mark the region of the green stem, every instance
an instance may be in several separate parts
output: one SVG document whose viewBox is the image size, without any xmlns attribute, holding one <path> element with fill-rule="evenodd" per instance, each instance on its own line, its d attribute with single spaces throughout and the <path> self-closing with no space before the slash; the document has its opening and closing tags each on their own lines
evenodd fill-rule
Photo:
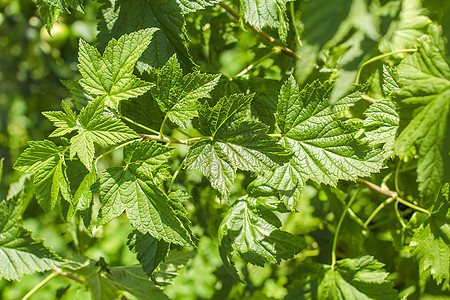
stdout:
<svg viewBox="0 0 450 300">
<path fill-rule="evenodd" d="M 117 146 L 116 147 L 109 150 L 103 153 L 97 157 L 94 163 L 95 168 L 98 175 L 97 165 L 98 161 L 103 157 L 121 148 L 125 147 L 125 146 L 134 142 L 138 140 L 136 139 L 132 140 L 131 140 Z"/>
<path fill-rule="evenodd" d="M 279 134 L 275 133 L 273 134 L 268 134 L 269 136 L 274 137 L 283 137 L 283 135 L 278 133 Z"/>
<path fill-rule="evenodd" d="M 159 134 L 159 132 L 155 130 L 141 124 L 136 122 L 135 121 L 124 116 L 120 116 L 122 119 L 136 126 L 153 133 L 158 134 Z"/>
<path fill-rule="evenodd" d="M 296 21 L 295 12 L 294 1 L 290 2 L 290 12 L 292 24 L 294 28 L 294 33 L 297 40 L 300 46 L 302 46 L 302 42 L 300 38 L 300 33 L 299 35 L 298 29 L 296 25 Z"/>
<path fill-rule="evenodd" d="M 21 299 L 24 300 L 25 300 L 29 298 L 38 290 L 48 282 L 55 277 L 58 276 L 58 273 L 54 272 L 49 275 L 32 289 Z"/>
<path fill-rule="evenodd" d="M 414 204 L 399 197 L 398 196 L 397 201 L 415 210 L 426 214 L 430 216 L 432 215 L 431 212 Z"/>
<path fill-rule="evenodd" d="M 365 229 L 366 229 L 366 225 L 364 223 L 356 214 L 351 208 L 348 208 L 348 212 L 351 218 L 356 222 L 362 227 Z"/>
<path fill-rule="evenodd" d="M 160 138 L 162 138 L 163 140 L 164 136 L 163 131 L 166 120 L 167 122 L 168 115 L 167 113 L 164 117 L 164 118 L 161 124 L 159 134 Z"/>
<path fill-rule="evenodd" d="M 401 164 L 401 160 L 400 160 L 397 165 L 396 167 L 394 181 L 395 189 L 398 194 L 400 194 L 399 183 L 398 179 L 400 166 Z"/>
<path fill-rule="evenodd" d="M 170 193 L 172 189 L 172 187 L 176 178 L 181 170 L 184 164 L 187 157 L 187 155 L 181 162 L 177 169 L 172 177 L 171 181 L 168 188 L 168 193 Z"/>
<path fill-rule="evenodd" d="M 345 217 L 349 209 L 358 195 L 359 191 L 356 191 L 355 193 L 345 207 L 342 213 L 338 222 L 334 236 L 332 247 L 331 256 L 331 267 L 333 270 L 336 263 L 336 251 L 339 233 Z"/>
<path fill-rule="evenodd" d="M 252 69 L 263 61 L 280 52 L 282 52 L 277 48 L 273 48 L 273 51 L 270 52 L 252 63 L 239 73 L 233 77 L 240 77 L 244 75 L 249 71 L 252 70 Z"/>
<path fill-rule="evenodd" d="M 401 224 L 402 226 L 402 228 L 406 228 L 407 226 L 402 217 L 398 208 L 398 203 L 399 203 L 397 200 L 394 206 L 394 208 L 397 218 Z"/>
<path fill-rule="evenodd" d="M 211 139 L 211 137 L 197 137 L 184 140 L 171 137 L 168 136 L 160 137 L 160 135 L 141 135 L 141 137 L 146 139 L 163 142 L 170 143 L 182 144 L 190 146 L 194 144 L 196 142 L 203 140 Z"/>
<path fill-rule="evenodd" d="M 365 227 L 367 228 L 367 227 L 373 219 L 385 206 L 393 201 L 397 196 L 395 195 L 391 197 L 390 197 L 378 205 L 377 207 L 368 218 L 364 224 Z"/>
<path fill-rule="evenodd" d="M 402 50 L 398 50 L 383 54 L 376 56 L 368 60 L 362 64 L 358 71 L 356 79 L 355 84 L 359 84 L 359 80 L 360 78 L 361 72 L 364 66 L 371 63 L 381 59 L 395 54 L 409 52 L 415 52 L 418 50 L 416 49 L 400 49 Z"/>
</svg>

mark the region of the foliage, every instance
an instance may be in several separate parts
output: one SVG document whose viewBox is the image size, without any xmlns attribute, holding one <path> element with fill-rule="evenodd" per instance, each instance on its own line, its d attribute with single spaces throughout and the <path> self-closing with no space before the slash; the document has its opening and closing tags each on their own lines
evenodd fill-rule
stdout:
<svg viewBox="0 0 450 300">
<path fill-rule="evenodd" d="M 68 34 L 60 44 L 51 44 L 52 36 L 28 52 L 5 51 L 24 70 L 37 55 L 39 62 L 61 57 L 62 46 L 74 58 L 60 61 L 61 71 L 54 67 L 51 76 L 32 77 L 56 88 L 45 98 L 57 104 L 64 96 L 60 111 L 45 101 L 37 108 L 32 100 L 43 96 L 37 92 L 26 102 L 24 75 L 10 64 L 1 67 L 0 80 L 14 72 L 8 90 L 14 102 L 29 108 L 29 112 L 3 105 L 8 98 L 0 96 L 0 113 L 8 118 L 1 122 L 0 201 L 0 288 L 2 298 L 185 299 L 391 299 L 442 296 L 448 293 L 450 278 L 450 173 L 450 72 L 445 38 L 450 29 L 434 1 L 405 0 L 383 1 L 323 1 L 245 0 L 220 2 L 215 0 L 110 0 L 94 1 L 62 0 L 37 2 L 42 22 L 32 12 L 18 10 L 22 1 L 9 1 L 0 15 L 1 32 L 13 48 L 23 43 L 11 34 L 10 19 L 32 24 L 27 42 L 39 42 L 63 26 L 97 26 L 97 44 L 87 35 Z M 19 123 L 34 119 L 40 130 Z M 19 140 L 20 133 L 29 131 L 25 139 Z M 37 274 L 51 271 L 47 277 Z"/>
</svg>

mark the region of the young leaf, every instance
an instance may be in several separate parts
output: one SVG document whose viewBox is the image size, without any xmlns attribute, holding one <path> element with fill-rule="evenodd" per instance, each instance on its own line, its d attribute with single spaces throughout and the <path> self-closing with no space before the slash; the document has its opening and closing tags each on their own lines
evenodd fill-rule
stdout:
<svg viewBox="0 0 450 300">
<path fill-rule="evenodd" d="M 46 140 L 44 141 L 33 141 L 29 142 L 30 147 L 23 152 L 14 164 L 16 170 L 31 174 L 34 174 L 34 183 L 37 200 L 46 213 L 54 208 L 61 194 L 67 202 L 72 203 L 69 185 L 66 176 L 63 154 L 57 146 L 51 141 Z"/>
<path fill-rule="evenodd" d="M 288 295 L 285 299 L 329 299 L 333 300 L 350 299 L 366 300 L 373 299 L 398 299 L 397 292 L 393 288 L 393 283 L 387 280 L 388 273 L 382 270 L 383 264 L 377 261 L 372 256 L 364 256 L 357 258 L 350 258 L 339 260 L 334 268 L 330 266 L 316 263 L 310 264 L 303 264 L 294 274 L 294 281 L 288 287 Z"/>
<path fill-rule="evenodd" d="M 56 255 L 43 245 L 42 241 L 33 239 L 30 232 L 22 226 L 20 219 L 24 209 L 22 207 L 23 204 L 21 198 L 23 193 L 17 193 L 12 197 L 0 202 L 0 278 L 4 278 L 8 280 L 20 280 L 24 275 L 49 270 L 62 264 L 62 260 Z"/>
<path fill-rule="evenodd" d="M 185 122 L 190 119 L 197 116 L 197 111 L 199 107 L 198 99 L 205 98 L 210 98 L 209 92 L 214 88 L 220 78 L 220 75 L 210 75 L 201 73 L 197 71 L 183 76 L 181 68 L 177 61 L 176 56 L 172 56 L 164 66 L 157 73 L 157 83 L 151 90 L 153 98 L 157 101 L 162 112 L 166 114 L 169 120 L 181 127 L 186 129 Z"/>
<path fill-rule="evenodd" d="M 145 93 L 150 88 L 151 84 L 143 81 L 133 75 L 133 70 L 136 63 L 139 58 L 148 46 L 156 29 L 154 28 L 147 28 L 121 36 L 118 40 L 112 39 L 106 47 L 102 57 L 96 48 L 81 40 L 79 46 L 79 69 L 83 78 L 79 81 L 82 87 L 92 94 L 98 96 L 103 96 L 108 107 L 117 110 L 119 106 L 119 101 L 137 97 Z"/>
<path fill-rule="evenodd" d="M 137 69 L 142 73 L 150 68 L 159 68 L 163 66 L 172 55 L 176 52 L 182 63 L 186 66 L 190 67 L 194 65 L 187 46 L 188 38 L 185 31 L 185 23 L 183 14 L 179 2 L 175 0 L 155 0 L 151 1 L 143 0 L 105 0 L 99 11 L 99 17 L 100 21 L 98 27 L 99 30 L 98 39 L 101 49 L 105 48 L 108 42 L 113 38 L 118 38 L 125 34 L 145 28 L 160 28 L 155 34 L 148 48 L 143 54 L 137 65 Z"/>
<path fill-rule="evenodd" d="M 206 103 L 199 113 L 199 130 L 204 134 L 210 136 L 210 140 L 198 142 L 191 148 L 186 159 L 186 169 L 202 169 L 203 173 L 209 180 L 212 186 L 220 192 L 223 196 L 227 197 L 234 181 L 236 169 L 260 173 L 270 169 L 284 162 L 290 155 L 275 139 L 267 135 L 268 127 L 261 123 L 254 121 L 246 121 L 244 112 L 248 109 L 252 96 L 234 95 L 221 98 L 213 108 Z"/>
<path fill-rule="evenodd" d="M 252 197 L 246 196 L 236 201 L 229 210 L 222 222 L 219 229 L 219 251 L 224 262 L 231 268 L 232 263 L 231 259 L 233 253 L 237 253 L 245 260 L 256 265 L 263 266 L 265 262 L 272 263 L 279 263 L 283 259 L 288 259 L 292 257 L 305 247 L 303 238 L 294 235 L 284 231 L 279 230 L 281 223 L 277 216 L 267 207 L 258 205 L 258 200 Z"/>
<path fill-rule="evenodd" d="M 308 85 L 301 91 L 292 76 L 291 76 L 280 91 L 276 118 L 277 124 L 282 136 L 282 140 L 286 148 L 294 153 L 289 162 L 277 168 L 267 183 L 274 188 L 292 190 L 297 187 L 301 188 L 307 180 L 312 180 L 318 183 L 324 183 L 335 186 L 339 179 L 354 180 L 359 176 L 366 176 L 373 172 L 377 172 L 382 166 L 383 160 L 380 156 L 380 151 L 360 142 L 355 139 L 356 129 L 339 121 L 339 114 L 351 106 L 360 99 L 362 92 L 360 88 L 341 99 L 332 107 L 328 102 L 333 83 L 329 82 L 321 83 L 317 81 Z"/>
<path fill-rule="evenodd" d="M 263 0 L 259 1 L 243 0 L 239 0 L 240 10 L 243 14 L 244 19 L 251 25 L 259 29 L 268 26 L 274 28 L 278 28 L 278 33 L 282 41 L 286 41 L 289 26 L 286 14 L 286 4 L 287 0 Z"/>
<path fill-rule="evenodd" d="M 159 170 L 158 165 L 161 159 L 165 160 L 172 150 L 159 145 L 155 142 L 143 143 L 136 142 L 126 147 L 124 160 L 127 165 L 126 167 L 115 167 L 105 170 L 102 174 L 100 180 L 100 196 L 104 205 L 101 209 L 99 223 L 104 225 L 121 214 L 125 210 L 132 225 L 143 234 L 148 233 L 158 239 L 162 239 L 169 243 L 175 243 L 181 245 L 191 245 L 192 241 L 188 231 L 177 217 L 169 203 L 168 196 L 161 191 L 155 184 L 155 179 Z"/>
<path fill-rule="evenodd" d="M 450 217 L 449 190 L 448 183 L 442 190 L 434 206 L 433 213 L 419 228 L 414 234 L 410 244 L 411 255 L 415 257 L 419 263 L 419 268 L 420 272 L 424 272 L 430 270 L 431 274 L 438 284 L 444 281 L 444 286 L 448 289 L 450 280 Z"/>
<path fill-rule="evenodd" d="M 424 205 L 431 206 L 438 192 L 445 182 L 449 182 L 450 174 L 450 146 L 449 142 L 450 124 L 449 118 L 450 114 L 450 70 L 445 53 L 446 49 L 441 28 L 434 25 L 429 25 L 429 35 L 421 37 L 418 52 L 403 60 L 398 68 L 400 89 L 394 91 L 392 96 L 399 108 L 400 122 L 401 127 L 407 126 L 400 133 L 394 148 L 395 153 L 402 153 L 415 146 L 419 157 L 417 170 L 419 187 Z"/>
<path fill-rule="evenodd" d="M 77 155 L 89 171 L 92 171 L 92 162 L 95 152 L 94 142 L 95 142 L 103 146 L 110 146 L 131 139 L 139 137 L 138 135 L 119 120 L 111 116 L 103 115 L 104 111 L 104 103 L 101 98 L 97 98 L 82 109 L 78 117 L 79 127 L 78 134 L 71 138 L 70 155 L 71 159 L 76 155 Z"/>
<path fill-rule="evenodd" d="M 63 136 L 73 131 L 77 125 L 76 120 L 76 115 L 68 106 L 63 100 L 61 104 L 62 105 L 64 112 L 60 111 L 55 111 L 43 112 L 43 115 L 49 119 L 57 129 L 52 132 L 49 137 L 56 137 Z"/>
<path fill-rule="evenodd" d="M 142 268 L 147 275 L 151 277 L 153 273 L 160 263 L 166 256 L 169 249 L 169 244 L 163 240 L 159 240 L 155 238 L 148 234 L 143 234 L 135 230 L 129 235 L 128 244 L 129 248 L 137 254 L 137 258 L 142 265 Z"/>
</svg>

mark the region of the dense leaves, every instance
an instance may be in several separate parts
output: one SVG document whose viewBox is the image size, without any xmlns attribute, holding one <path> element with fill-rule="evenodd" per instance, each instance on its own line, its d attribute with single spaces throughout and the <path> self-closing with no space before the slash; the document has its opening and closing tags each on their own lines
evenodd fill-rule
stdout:
<svg viewBox="0 0 450 300">
<path fill-rule="evenodd" d="M 449 32 L 448 22 L 436 7 L 448 7 L 433 0 L 355 1 L 215 0 L 103 0 L 99 1 L 45 0 L 37 1 L 43 21 L 34 17 L 35 9 L 24 17 L 26 5 L 24 1 L 6 1 L 0 14 L 1 48 L 7 67 L 0 67 L 0 78 L 6 93 L 0 95 L 0 148 L 0 175 L 0 229 L 0 278 L 23 281 L 23 286 L 0 280 L 0 298 L 17 299 L 25 289 L 32 289 L 24 298 L 92 299 L 385 299 L 438 297 L 448 292 L 450 279 L 449 150 L 450 71 L 445 39 Z M 50 102 L 33 103 L 45 72 L 55 72 L 68 91 L 59 111 L 49 111 Z M 39 284 L 23 275 L 50 270 L 54 271 Z M 66 37 L 56 46 L 60 28 L 67 29 Z M 44 237 L 58 255 L 34 237 Z M 53 92 L 40 98 L 54 99 Z"/>
</svg>

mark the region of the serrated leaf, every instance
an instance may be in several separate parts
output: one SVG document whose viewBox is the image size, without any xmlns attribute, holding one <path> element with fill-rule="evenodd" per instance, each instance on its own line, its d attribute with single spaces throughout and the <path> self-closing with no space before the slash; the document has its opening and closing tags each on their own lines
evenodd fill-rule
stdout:
<svg viewBox="0 0 450 300">
<path fill-rule="evenodd" d="M 122 35 L 118 40 L 112 38 L 106 47 L 102 57 L 96 48 L 81 40 L 79 44 L 79 71 L 84 78 L 79 81 L 82 87 L 92 94 L 104 97 L 107 106 L 117 110 L 120 101 L 136 97 L 143 94 L 150 89 L 152 84 L 145 82 L 133 75 L 133 70 L 136 63 L 139 58 L 149 45 L 156 28 L 147 28 L 126 35 Z"/>
<path fill-rule="evenodd" d="M 374 148 L 381 144 L 385 152 L 384 157 L 387 158 L 391 156 L 399 122 L 399 118 L 397 112 L 396 112 L 394 103 L 390 100 L 384 99 L 371 104 L 365 112 L 366 118 L 364 121 L 365 132 L 365 136 L 362 140 Z"/>
<path fill-rule="evenodd" d="M 261 29 L 266 26 L 274 28 L 278 28 L 278 33 L 282 41 L 286 41 L 289 26 L 286 14 L 286 4 L 287 0 L 259 0 L 255 1 L 247 0 L 239 0 L 239 5 L 240 11 L 243 15 L 244 20 L 248 22 L 251 25 L 259 29 Z"/>
<path fill-rule="evenodd" d="M 35 175 L 33 181 L 35 187 L 36 197 L 39 203 L 45 212 L 52 210 L 61 195 L 70 203 L 72 200 L 69 185 L 65 173 L 65 167 L 62 153 L 53 142 L 46 140 L 44 141 L 35 141 L 29 142 L 30 147 L 23 152 L 14 164 L 16 170 Z"/>
<path fill-rule="evenodd" d="M 398 81 L 398 77 L 396 69 L 393 68 L 386 65 L 383 65 L 383 70 L 382 81 L 383 79 L 382 87 L 383 91 L 386 96 L 388 96 L 395 90 L 399 88 Z"/>
<path fill-rule="evenodd" d="M 448 196 L 448 183 L 442 190 L 434 206 L 433 213 L 418 229 L 414 234 L 410 244 L 410 250 L 411 254 L 419 263 L 419 270 L 421 273 L 429 270 L 432 276 L 438 284 L 444 283 L 444 288 L 448 289 L 450 280 L 450 206 Z"/>
<path fill-rule="evenodd" d="M 61 259 L 51 251 L 43 245 L 42 241 L 33 239 L 30 232 L 23 227 L 20 219 L 24 209 L 22 207 L 23 204 L 21 198 L 23 194 L 19 192 L 6 200 L 0 202 L 0 278 L 4 278 L 8 280 L 20 280 L 24 275 L 49 270 L 62 264 Z"/>
<path fill-rule="evenodd" d="M 357 130 L 351 126 L 339 120 L 339 114 L 359 100 L 363 92 L 361 88 L 357 89 L 338 101 L 333 107 L 329 103 L 330 92 L 333 87 L 333 82 L 321 83 L 317 81 L 308 85 L 300 91 L 296 82 L 291 76 L 280 91 L 276 118 L 278 127 L 281 133 L 283 143 L 286 148 L 294 153 L 289 162 L 277 168 L 267 183 L 274 188 L 292 190 L 296 187 L 302 188 L 307 180 L 312 180 L 318 183 L 323 183 L 335 186 L 339 179 L 354 180 L 359 176 L 366 176 L 371 173 L 379 171 L 384 160 L 380 157 L 381 149 L 375 149 L 358 141 L 355 137 Z"/>
<path fill-rule="evenodd" d="M 450 175 L 450 147 L 449 143 L 450 123 L 449 119 L 450 113 L 450 70 L 445 53 L 445 46 L 441 28 L 434 25 L 429 25 L 429 35 L 421 37 L 418 52 L 403 60 L 398 68 L 398 80 L 400 88 L 394 91 L 392 96 L 399 109 L 401 131 L 394 148 L 395 153 L 402 153 L 415 146 L 419 157 L 417 170 L 419 186 L 423 204 L 427 206 L 432 205 L 436 195 L 444 183 L 449 181 Z"/>
<path fill-rule="evenodd" d="M 418 39 L 425 32 L 427 27 L 432 21 L 426 16 L 424 14 L 423 8 L 420 1 L 416 0 L 405 0 L 401 2 L 401 10 L 397 21 L 392 23 L 388 30 L 388 31 L 379 44 L 379 48 L 382 53 L 386 53 L 404 49 L 416 48 Z"/>
<path fill-rule="evenodd" d="M 251 205 L 257 203 L 257 199 L 247 196 L 236 201 L 229 210 L 222 222 L 219 229 L 219 251 L 224 262 L 230 267 L 232 264 L 232 257 L 233 253 L 237 253 L 245 260 L 255 265 L 263 266 L 265 262 L 270 263 L 279 263 L 283 259 L 288 259 L 292 257 L 305 247 L 303 238 L 294 235 L 284 231 L 279 230 L 281 223 L 277 216 L 270 210 L 266 207 L 257 206 Z"/>
<path fill-rule="evenodd" d="M 293 283 L 288 286 L 288 294 L 286 299 L 330 299 L 334 300 L 349 299 L 398 299 L 397 291 L 393 289 L 394 284 L 387 279 L 388 273 L 381 268 L 385 265 L 375 260 L 372 256 L 364 256 L 357 258 L 350 258 L 339 260 L 333 268 L 328 265 L 319 264 L 315 263 L 311 264 L 304 264 L 294 272 L 296 276 Z"/>
<path fill-rule="evenodd" d="M 77 155 L 89 171 L 92 171 L 92 163 L 95 152 L 94 142 L 95 142 L 103 146 L 110 146 L 131 139 L 139 137 L 138 135 L 119 120 L 111 116 L 103 115 L 104 111 L 103 99 L 98 98 L 82 109 L 78 118 L 79 126 L 78 125 L 79 130 L 77 135 L 71 138 L 70 157 L 72 158 Z"/>
<path fill-rule="evenodd" d="M 160 29 L 154 35 L 153 39 L 148 48 L 143 54 L 137 65 L 137 69 L 142 73 L 150 68 L 159 68 L 163 66 L 172 55 L 176 52 L 184 65 L 190 67 L 194 64 L 191 57 L 188 52 L 187 44 L 188 40 L 185 30 L 185 23 L 183 14 L 180 4 L 175 0 L 155 0 L 151 1 L 143 0 L 105 0 L 99 11 L 98 39 L 101 49 L 105 48 L 111 38 L 118 38 L 125 34 L 145 28 L 155 27 Z"/>
<path fill-rule="evenodd" d="M 103 271 L 98 271 L 97 265 L 95 261 L 91 261 L 88 265 L 82 267 L 75 270 L 74 271 L 78 274 L 84 277 L 84 285 L 91 293 L 92 298 L 96 300 L 113 299 L 117 299 L 120 294 L 120 289 L 115 285 L 113 281 L 108 279 L 105 275 Z"/>
<path fill-rule="evenodd" d="M 128 165 L 124 167 L 115 167 L 105 170 L 100 177 L 100 194 L 101 200 L 104 205 L 101 209 L 100 224 L 105 224 L 126 211 L 128 217 L 132 225 L 143 234 L 148 233 L 158 239 L 162 239 L 169 243 L 175 243 L 181 245 L 191 245 L 192 243 L 190 235 L 176 215 L 169 203 L 168 196 L 163 193 L 155 184 L 153 179 L 160 170 L 159 165 L 154 164 L 162 160 L 167 160 L 167 153 L 173 151 L 154 142 L 142 143 L 136 142 L 125 147 L 125 155 L 124 160 Z"/>
<path fill-rule="evenodd" d="M 64 112 L 60 111 L 55 111 L 43 112 L 43 115 L 49 119 L 57 129 L 51 133 L 49 137 L 56 137 L 65 135 L 73 131 L 77 125 L 76 120 L 76 116 L 73 112 L 67 105 L 63 100 L 62 105 Z"/>
<path fill-rule="evenodd" d="M 78 80 L 60 80 L 63 84 L 69 91 L 72 97 L 72 102 L 74 106 L 77 110 L 80 110 L 89 104 L 89 102 L 93 101 L 94 100 L 90 94 L 89 96 L 89 93 L 85 91 L 81 85 Z"/>
<path fill-rule="evenodd" d="M 200 10 L 205 8 L 209 6 L 214 6 L 215 4 L 220 2 L 220 0 L 177 0 L 184 14 L 186 14 Z"/>
<path fill-rule="evenodd" d="M 210 140 L 201 141 L 192 146 L 186 159 L 186 169 L 202 169 L 203 173 L 209 180 L 212 186 L 220 192 L 224 197 L 228 197 L 229 193 L 234 181 L 236 169 L 244 170 L 259 173 L 266 171 L 286 161 L 290 154 L 273 138 L 267 135 L 268 127 L 261 123 L 254 121 L 246 121 L 244 112 L 248 109 L 252 96 L 234 95 L 228 97 L 221 98 L 215 106 L 211 109 L 206 102 L 204 106 L 199 112 L 199 130 L 206 135 L 211 136 Z"/>
<path fill-rule="evenodd" d="M 161 261 L 165 258 L 169 249 L 169 244 L 163 240 L 159 240 L 155 238 L 148 234 L 143 234 L 135 230 L 130 235 L 128 238 L 128 243 L 129 248 L 137 254 L 137 258 L 142 265 L 142 268 L 146 274 L 150 277 L 159 265 Z"/>
<path fill-rule="evenodd" d="M 157 73 L 157 83 L 151 90 L 153 98 L 157 101 L 162 112 L 166 114 L 169 120 L 181 127 L 186 129 L 185 122 L 197 116 L 197 111 L 200 105 L 197 99 L 206 98 L 210 98 L 209 92 L 214 88 L 220 78 L 220 75 L 211 75 L 195 72 L 183 76 L 181 68 L 177 61 L 176 56 L 172 56 L 164 66 Z"/>
<path fill-rule="evenodd" d="M 105 277 L 113 282 L 115 286 L 119 287 L 122 291 L 126 291 L 134 296 L 138 299 L 146 300 L 150 300 L 169 299 L 162 291 L 162 290 L 151 281 L 149 279 L 143 271 L 140 266 L 129 266 L 125 267 L 114 267 L 110 269 L 110 273 L 105 274 Z"/>
</svg>

